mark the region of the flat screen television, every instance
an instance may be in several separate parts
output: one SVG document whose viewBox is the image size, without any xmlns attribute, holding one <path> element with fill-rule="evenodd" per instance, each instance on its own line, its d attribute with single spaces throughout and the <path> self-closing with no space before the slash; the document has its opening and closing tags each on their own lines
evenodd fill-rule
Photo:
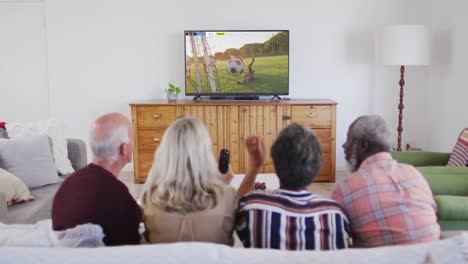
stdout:
<svg viewBox="0 0 468 264">
<path fill-rule="evenodd" d="M 285 95 L 289 95 L 289 30 L 227 30 L 223 31 L 203 30 L 188 30 L 184 32 L 185 38 L 185 93 L 189 96 L 209 96 L 213 97 L 222 96 Z"/>
</svg>

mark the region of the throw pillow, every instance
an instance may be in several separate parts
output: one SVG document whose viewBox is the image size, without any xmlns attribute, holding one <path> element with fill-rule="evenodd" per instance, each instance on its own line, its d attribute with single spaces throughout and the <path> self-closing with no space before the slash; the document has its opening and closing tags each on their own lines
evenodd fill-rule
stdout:
<svg viewBox="0 0 468 264">
<path fill-rule="evenodd" d="M 24 183 L 17 177 L 5 170 L 0 168 L 0 191 L 6 195 L 7 205 L 13 205 L 11 204 L 21 203 L 33 200 L 34 198 L 30 193 L 28 189 Z"/>
<path fill-rule="evenodd" d="M 58 172 L 63 175 L 69 174 L 74 172 L 71 162 L 68 157 L 68 148 L 66 140 L 64 135 L 63 128 L 58 121 L 51 119 L 52 120 L 40 121 L 34 122 L 26 124 L 14 123 L 10 123 L 6 124 L 6 128 L 8 136 L 11 139 L 35 136 L 42 134 L 47 134 L 51 138 L 52 142 L 52 149 L 54 160 L 54 162 Z"/>
<path fill-rule="evenodd" d="M 458 139 L 452 152 L 449 160 L 447 166 L 462 167 L 467 166 L 468 162 L 468 128 L 465 128 Z"/>
<path fill-rule="evenodd" d="M 54 183 L 61 181 L 54 166 L 52 154 L 49 143 L 49 137 L 46 135 L 42 135 L 28 138 L 10 139 L 0 139 L 0 167 L 6 170 L 20 178 L 25 183 L 28 188 L 32 188 Z"/>
</svg>

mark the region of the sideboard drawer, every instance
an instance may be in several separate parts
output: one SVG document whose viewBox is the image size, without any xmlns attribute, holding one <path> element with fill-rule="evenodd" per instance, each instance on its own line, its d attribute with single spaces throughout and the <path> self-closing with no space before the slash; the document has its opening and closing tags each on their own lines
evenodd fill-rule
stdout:
<svg viewBox="0 0 468 264">
<path fill-rule="evenodd" d="M 140 178 L 146 178 L 153 164 L 154 152 L 150 151 L 143 151 L 138 153 L 139 172 L 138 170 L 138 172 L 140 176 Z"/>
<path fill-rule="evenodd" d="M 167 128 L 170 124 L 176 120 L 176 106 L 138 106 L 137 109 L 137 122 L 138 128 L 156 128 L 163 129 Z"/>
<path fill-rule="evenodd" d="M 315 179 L 315 181 L 330 181 L 330 176 L 331 164 L 330 153 L 328 153 L 324 152 L 322 158 L 322 165 L 320 170 Z"/>
<path fill-rule="evenodd" d="M 313 129 L 314 132 L 317 136 L 319 138 L 322 149 L 322 152 L 329 152 L 331 151 L 332 135 L 331 129 Z"/>
<path fill-rule="evenodd" d="M 327 105 L 323 106 L 292 106 L 292 122 L 298 123 L 306 126 L 313 127 L 332 127 L 332 107 Z"/>
<path fill-rule="evenodd" d="M 138 130 L 137 140 L 138 142 L 138 149 L 144 151 L 152 151 L 154 152 L 159 145 L 162 139 L 165 130 L 160 130 L 147 129 L 143 130 Z"/>
</svg>

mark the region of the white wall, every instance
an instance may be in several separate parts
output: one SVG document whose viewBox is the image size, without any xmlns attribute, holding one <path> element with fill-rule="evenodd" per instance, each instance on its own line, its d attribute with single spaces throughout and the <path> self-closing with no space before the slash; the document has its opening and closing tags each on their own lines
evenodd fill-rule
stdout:
<svg viewBox="0 0 468 264">
<path fill-rule="evenodd" d="M 468 126 L 468 48 L 468 17 L 466 12 L 468 11 L 468 1 L 462 0 L 442 1 L 444 0 L 432 0 L 433 7 L 431 17 L 433 29 L 435 33 L 434 41 L 435 45 L 434 54 L 434 62 L 431 68 L 430 89 L 430 100 L 427 109 L 426 107 L 428 120 L 426 128 L 429 134 L 430 149 L 440 151 L 451 152 L 457 138 L 462 129 Z"/>
<path fill-rule="evenodd" d="M 337 121 L 337 168 L 344 168 L 345 163 L 341 146 L 344 141 L 348 125 L 358 116 L 367 113 L 380 113 L 387 117 L 395 128 L 397 96 L 394 92 L 397 88 L 398 70 L 386 68 L 374 64 L 373 43 L 373 31 L 387 25 L 406 23 L 427 23 L 430 17 L 430 7 L 425 0 L 340 0 L 320 1 L 240 0 L 230 4 L 214 0 L 195 1 L 107 0 L 45 0 L 50 90 L 51 115 L 66 122 L 66 135 L 86 139 L 88 126 L 98 115 L 112 111 L 117 111 L 130 115 L 128 103 L 134 100 L 143 100 L 163 98 L 162 92 L 169 81 L 183 86 L 183 29 L 290 29 L 290 98 L 329 98 L 338 102 Z M 414 83 L 414 89 L 420 89 L 427 70 L 416 70 L 416 74 L 408 73 L 408 87 Z M 408 117 L 412 113 L 408 104 Z M 408 100 L 413 97 L 409 91 Z"/>
<path fill-rule="evenodd" d="M 44 3 L 40 2 L 0 1 L 0 121 L 14 120 L 20 122 L 47 118 L 49 114 L 49 99 L 47 79 L 47 66 L 44 17 Z"/>
</svg>

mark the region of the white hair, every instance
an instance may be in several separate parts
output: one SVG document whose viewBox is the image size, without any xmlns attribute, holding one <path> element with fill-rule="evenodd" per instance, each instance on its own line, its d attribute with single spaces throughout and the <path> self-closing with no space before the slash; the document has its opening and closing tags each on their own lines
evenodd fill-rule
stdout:
<svg viewBox="0 0 468 264">
<path fill-rule="evenodd" d="M 95 137 L 95 131 L 97 127 L 97 123 L 92 123 L 90 130 L 90 144 L 93 154 L 95 158 L 100 158 L 105 159 L 111 162 L 115 162 L 118 158 L 120 150 L 120 146 L 129 142 L 128 127 L 124 124 L 122 124 L 110 131 L 110 134 L 101 139 Z"/>
<path fill-rule="evenodd" d="M 141 201 L 147 209 L 156 206 L 167 211 L 173 211 L 183 213 L 195 212 L 214 207 L 217 202 L 215 190 L 219 182 L 216 177 L 218 172 L 217 164 L 212 151 L 212 145 L 208 131 L 204 124 L 199 119 L 189 117 L 179 119 L 170 126 L 164 133 L 162 141 L 155 153 L 154 162 L 146 181 Z"/>
<path fill-rule="evenodd" d="M 363 139 L 367 141 L 371 147 L 387 151 L 389 151 L 391 146 L 391 142 L 390 137 L 391 137 L 391 133 L 385 121 L 381 116 L 375 115 L 365 115 L 358 118 L 354 123 L 350 129 L 350 133 L 352 138 L 359 139 Z"/>
</svg>

